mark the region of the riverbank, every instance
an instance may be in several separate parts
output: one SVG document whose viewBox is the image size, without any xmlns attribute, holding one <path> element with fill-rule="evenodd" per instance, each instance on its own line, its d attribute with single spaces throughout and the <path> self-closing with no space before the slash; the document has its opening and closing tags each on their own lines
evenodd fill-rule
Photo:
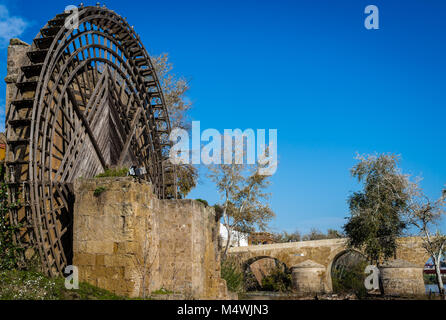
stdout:
<svg viewBox="0 0 446 320">
<path fill-rule="evenodd" d="M 239 293 L 239 300 L 256 300 L 260 301 L 273 300 L 293 300 L 297 301 L 320 300 L 322 301 L 327 300 L 340 301 L 351 300 L 440 300 L 439 296 L 432 294 L 431 296 L 427 295 L 419 296 L 395 297 L 382 296 L 377 294 L 375 295 L 369 295 L 361 299 L 360 299 L 354 294 L 320 294 L 312 296 L 304 296 L 292 293 L 263 292 L 251 292 L 247 293 Z"/>
<path fill-rule="evenodd" d="M 112 293 L 85 283 L 79 283 L 79 290 L 67 290 L 65 287 L 65 279 L 61 278 L 49 278 L 39 272 L 27 271 L 21 271 L 14 270 L 10 271 L 0 271 L 0 300 L 124 300 L 125 298 L 117 296 Z"/>
</svg>

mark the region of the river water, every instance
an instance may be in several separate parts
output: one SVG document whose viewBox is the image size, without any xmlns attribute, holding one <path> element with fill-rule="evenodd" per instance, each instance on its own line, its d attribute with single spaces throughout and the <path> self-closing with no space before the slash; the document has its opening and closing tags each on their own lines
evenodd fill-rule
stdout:
<svg viewBox="0 0 446 320">
<path fill-rule="evenodd" d="M 271 292 L 250 292 L 245 294 L 242 298 L 248 300 L 300 300 L 297 295 L 291 294 L 286 294 Z M 437 285 L 430 284 L 426 284 L 425 286 L 427 295 L 430 291 L 433 295 L 434 294 L 439 292 L 438 287 Z"/>
<path fill-rule="evenodd" d="M 438 287 L 437 285 L 431 284 L 426 284 L 425 286 L 427 295 L 430 292 L 434 293 L 438 293 L 439 292 Z"/>
</svg>

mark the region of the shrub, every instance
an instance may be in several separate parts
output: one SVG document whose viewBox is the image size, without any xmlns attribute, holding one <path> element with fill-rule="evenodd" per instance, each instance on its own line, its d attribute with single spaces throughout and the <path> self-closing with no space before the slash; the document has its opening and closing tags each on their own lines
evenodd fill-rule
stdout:
<svg viewBox="0 0 446 320">
<path fill-rule="evenodd" d="M 128 175 L 129 169 L 127 168 L 123 168 L 121 169 L 108 169 L 103 173 L 96 176 L 96 178 L 100 178 L 115 177 L 125 177 Z"/>
<path fill-rule="evenodd" d="M 424 282 L 425 284 L 430 285 L 437 285 L 437 281 L 436 276 L 435 274 L 423 274 Z"/>
<path fill-rule="evenodd" d="M 106 191 L 107 191 L 107 188 L 105 187 L 99 187 L 95 189 L 94 194 L 95 197 L 99 197 L 100 195 Z"/>
<path fill-rule="evenodd" d="M 221 276 L 226 282 L 228 290 L 235 292 L 241 292 L 243 289 L 243 272 L 241 267 L 238 263 L 235 258 L 231 257 L 227 257 L 226 259 L 222 260 L 221 265 Z"/>
<path fill-rule="evenodd" d="M 201 199 L 196 199 L 196 201 L 201 203 L 205 205 L 205 207 L 209 207 L 209 203 L 205 200 Z"/>
<path fill-rule="evenodd" d="M 292 279 L 291 275 L 280 267 L 276 267 L 269 275 L 265 276 L 262 280 L 262 290 L 264 291 L 283 292 L 287 292 L 291 291 Z"/>
<path fill-rule="evenodd" d="M 244 289 L 246 292 L 253 291 L 261 291 L 262 289 L 261 285 L 260 285 L 255 276 L 250 268 L 248 268 L 245 273 L 244 276 Z"/>
<path fill-rule="evenodd" d="M 361 262 L 351 266 L 338 270 L 333 270 L 332 277 L 333 287 L 333 291 L 337 293 L 354 293 L 358 298 L 362 298 L 367 295 L 367 291 L 364 284 L 365 279 L 367 275 L 366 275 L 364 271 L 367 265 L 367 262 Z"/>
</svg>

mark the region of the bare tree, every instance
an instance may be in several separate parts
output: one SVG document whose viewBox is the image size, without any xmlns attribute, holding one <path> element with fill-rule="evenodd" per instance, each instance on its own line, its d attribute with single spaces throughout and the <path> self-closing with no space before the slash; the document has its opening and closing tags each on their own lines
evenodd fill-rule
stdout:
<svg viewBox="0 0 446 320">
<path fill-rule="evenodd" d="M 323 233 L 323 232 L 316 228 L 312 228 L 309 233 L 304 235 L 302 238 L 303 241 L 307 241 L 322 240 L 327 239 L 327 235 Z"/>
<path fill-rule="evenodd" d="M 345 238 L 345 235 L 341 231 L 333 229 L 328 229 L 326 233 L 323 232 L 315 228 L 312 228 L 309 233 L 303 235 L 298 231 L 291 233 L 284 231 L 280 233 L 273 234 L 275 242 L 280 243 L 296 242 L 305 241 L 319 240 L 330 239 L 338 239 Z"/>
<path fill-rule="evenodd" d="M 273 234 L 274 240 L 277 243 L 284 243 L 295 242 L 299 242 L 302 240 L 302 236 L 300 232 L 297 230 L 289 234 L 287 231 L 283 231 L 279 233 L 275 233 Z"/>
<path fill-rule="evenodd" d="M 265 230 L 268 222 L 274 217 L 274 213 L 266 202 L 270 195 L 263 191 L 270 185 L 269 176 L 263 176 L 258 174 L 259 164 L 252 166 L 234 164 L 230 165 L 223 164 L 211 167 L 209 177 L 216 185 L 222 197 L 223 202 L 221 206 L 223 211 L 223 216 L 224 224 L 228 232 L 228 235 L 223 255 L 225 259 L 231 242 L 231 233 L 235 230 L 242 232 L 252 232 L 256 226 L 261 230 Z"/>
<path fill-rule="evenodd" d="M 333 229 L 329 229 L 327 230 L 326 239 L 341 239 L 346 237 L 344 233 L 341 231 Z"/>
<path fill-rule="evenodd" d="M 190 129 L 187 113 L 191 109 L 193 104 L 187 96 L 190 86 L 189 81 L 185 78 L 177 75 L 172 72 L 173 68 L 173 64 L 169 60 L 168 54 L 165 53 L 160 55 L 151 57 L 155 69 L 161 84 L 172 128 Z M 167 190 L 168 194 L 177 194 L 179 198 L 185 198 L 189 194 L 192 189 L 196 187 L 198 178 L 198 171 L 193 165 L 187 164 L 175 165 L 176 173 L 176 186 L 178 186 L 178 190 Z"/>
<path fill-rule="evenodd" d="M 430 256 L 434 265 L 439 292 L 441 297 L 445 298 L 445 291 L 441 273 L 441 261 L 446 252 L 446 235 L 441 234 L 439 230 L 432 231 L 433 228 L 438 226 L 438 224 L 441 219 L 446 213 L 445 209 L 446 199 L 446 188 L 443 192 L 442 196 L 437 201 L 432 201 L 426 196 L 422 192 L 420 188 L 414 189 L 412 201 L 409 211 L 409 222 L 417 228 L 421 237 L 423 238 L 423 245 L 425 249 Z"/>
<path fill-rule="evenodd" d="M 188 80 L 182 76 L 178 76 L 172 72 L 173 68 L 173 64 L 169 60 L 168 54 L 164 53 L 157 56 L 152 56 L 151 59 L 160 81 L 168 110 L 172 128 L 179 128 L 188 129 L 187 120 L 187 113 L 192 107 L 192 101 L 187 97 L 187 93 L 190 89 L 190 84 Z"/>
</svg>

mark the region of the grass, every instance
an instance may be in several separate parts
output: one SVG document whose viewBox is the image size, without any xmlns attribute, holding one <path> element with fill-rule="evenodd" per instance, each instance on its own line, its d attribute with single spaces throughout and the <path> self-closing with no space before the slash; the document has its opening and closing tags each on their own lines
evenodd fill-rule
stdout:
<svg viewBox="0 0 446 320">
<path fill-rule="evenodd" d="M 127 168 L 123 168 L 121 169 L 108 169 L 103 173 L 96 176 L 96 178 L 100 178 L 115 177 L 126 177 L 129 171 L 129 169 Z"/>
<path fill-rule="evenodd" d="M 228 256 L 227 258 L 221 261 L 221 275 L 222 279 L 226 280 L 227 287 L 229 291 L 234 292 L 239 292 L 243 291 L 244 278 L 242 269 L 236 259 Z"/>
<path fill-rule="evenodd" d="M 95 197 L 99 197 L 100 195 L 106 191 L 107 191 L 107 188 L 105 187 L 99 187 L 95 189 L 94 194 Z"/>
<path fill-rule="evenodd" d="M 86 283 L 79 283 L 79 290 L 69 290 L 65 288 L 65 279 L 61 278 L 49 278 L 42 274 L 37 272 L 12 270 L 14 271 L 0 271 L 0 300 L 124 300 L 125 298 L 116 295 L 108 291 L 98 288 Z"/>
<path fill-rule="evenodd" d="M 152 295 L 170 295 L 175 293 L 173 292 L 163 288 L 160 289 L 152 292 Z"/>
<path fill-rule="evenodd" d="M 270 274 L 263 277 L 262 282 L 262 291 L 279 292 L 291 292 L 292 286 L 292 275 L 281 268 L 277 266 L 275 269 L 270 272 Z"/>
</svg>

